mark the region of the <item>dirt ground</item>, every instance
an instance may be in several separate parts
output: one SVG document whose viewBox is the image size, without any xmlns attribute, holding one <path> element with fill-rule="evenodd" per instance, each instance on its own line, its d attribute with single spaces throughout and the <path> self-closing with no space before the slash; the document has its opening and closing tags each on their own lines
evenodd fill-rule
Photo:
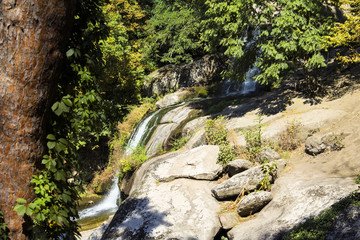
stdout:
<svg viewBox="0 0 360 240">
<path fill-rule="evenodd" d="M 305 106 L 308 110 L 316 108 L 319 109 L 331 109 L 345 111 L 346 115 L 335 122 L 320 129 L 320 133 L 333 132 L 340 134 L 344 134 L 344 138 L 343 142 L 345 146 L 341 151 L 329 151 L 315 156 L 311 156 L 305 153 L 304 149 L 304 145 L 292 153 L 288 162 L 288 166 L 287 171 L 294 175 L 299 174 L 311 177 L 315 175 L 318 176 L 324 175 L 338 177 L 354 177 L 358 174 L 360 174 L 360 91 L 359 89 L 352 92 L 349 92 L 342 97 L 335 100 L 324 101 L 321 103 L 314 106 Z M 298 102 L 296 98 L 293 102 Z"/>
</svg>

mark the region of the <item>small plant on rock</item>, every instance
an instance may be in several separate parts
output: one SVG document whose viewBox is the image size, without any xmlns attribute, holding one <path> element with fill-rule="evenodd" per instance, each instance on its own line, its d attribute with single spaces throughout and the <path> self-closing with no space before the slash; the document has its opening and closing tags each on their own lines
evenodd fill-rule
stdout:
<svg viewBox="0 0 360 240">
<path fill-rule="evenodd" d="M 344 144 L 343 141 L 343 136 L 342 136 L 338 134 L 333 133 L 332 136 L 332 143 L 331 150 L 335 151 L 339 151 L 346 146 Z"/>
<path fill-rule="evenodd" d="M 121 179 L 126 176 L 125 175 L 126 173 L 135 171 L 136 169 L 140 167 L 141 164 L 145 162 L 148 158 L 146 155 L 145 147 L 139 146 L 133 150 L 131 154 L 127 156 L 120 160 L 119 165 L 120 165 L 119 178 Z"/>
<path fill-rule="evenodd" d="M 271 189 L 271 181 L 274 176 L 275 178 L 276 172 L 277 167 L 275 163 L 263 163 L 262 166 L 262 170 L 264 174 L 265 175 L 263 179 L 260 183 L 259 191 L 266 191 Z"/>
<path fill-rule="evenodd" d="M 281 133 L 280 137 L 279 138 L 279 144 L 280 148 L 284 151 L 290 151 L 294 150 L 300 146 L 301 142 L 297 137 L 299 133 L 301 125 L 297 122 L 295 121 L 293 121 L 289 123 L 285 131 Z"/>
<path fill-rule="evenodd" d="M 262 147 L 262 135 L 261 123 L 263 119 L 261 115 L 258 115 L 257 119 L 256 120 L 258 124 L 253 128 L 248 130 L 245 132 L 246 148 L 247 154 L 249 159 L 253 161 L 258 160 Z"/>
<path fill-rule="evenodd" d="M 187 142 L 189 140 L 190 136 L 188 137 L 184 137 L 178 138 L 173 141 L 171 145 L 172 146 L 171 151 L 176 151 L 183 147 Z"/>
<path fill-rule="evenodd" d="M 206 123 L 205 131 L 207 142 L 208 144 L 213 145 L 218 145 L 220 148 L 220 152 L 218 157 L 217 162 L 225 166 L 229 162 L 235 159 L 235 156 L 234 151 L 230 145 L 229 146 L 228 138 L 229 134 L 228 130 L 225 126 L 225 122 L 224 117 L 223 118 L 222 116 L 215 119 L 208 120 Z"/>
</svg>

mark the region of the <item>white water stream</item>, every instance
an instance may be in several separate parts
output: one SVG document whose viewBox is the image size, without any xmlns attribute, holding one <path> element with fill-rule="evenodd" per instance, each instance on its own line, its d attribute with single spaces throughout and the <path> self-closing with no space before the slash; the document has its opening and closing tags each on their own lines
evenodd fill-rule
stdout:
<svg viewBox="0 0 360 240">
<path fill-rule="evenodd" d="M 257 83 L 255 82 L 254 78 L 258 73 L 259 75 L 259 70 L 257 67 L 253 67 L 246 72 L 245 81 L 243 82 L 234 81 L 228 80 L 224 81 L 222 89 L 222 94 L 226 96 L 237 95 L 244 94 L 242 95 L 248 94 L 252 92 L 255 92 L 256 90 Z"/>
<path fill-rule="evenodd" d="M 111 214 L 117 211 L 118 206 L 117 202 L 120 197 L 120 192 L 118 186 L 118 179 L 115 175 L 114 180 L 114 182 L 111 187 L 111 188 L 108 193 L 104 198 L 103 200 L 91 207 L 79 211 L 79 219 L 82 219 L 96 216 L 105 212 L 107 212 Z"/>
<path fill-rule="evenodd" d="M 79 211 L 79 220 L 92 217 L 95 217 L 99 215 L 108 214 L 109 216 L 117 211 L 118 207 L 118 203 L 120 198 L 120 193 L 118 185 L 118 176 L 114 176 L 114 181 L 108 193 L 104 198 L 104 199 L 92 206 L 83 210 Z M 126 153 L 128 154 L 140 143 L 143 138 L 144 134 L 148 132 L 148 129 L 152 126 L 149 126 L 150 122 L 156 117 L 160 110 L 159 109 L 141 121 L 131 134 L 127 147 Z"/>
<path fill-rule="evenodd" d="M 149 126 L 150 121 L 152 121 L 160 111 L 162 109 L 159 109 L 150 115 L 138 124 L 138 125 L 131 134 L 127 145 L 126 154 L 132 153 L 131 152 L 132 150 L 136 148 L 142 139 L 143 139 L 144 135 L 151 126 Z"/>
</svg>

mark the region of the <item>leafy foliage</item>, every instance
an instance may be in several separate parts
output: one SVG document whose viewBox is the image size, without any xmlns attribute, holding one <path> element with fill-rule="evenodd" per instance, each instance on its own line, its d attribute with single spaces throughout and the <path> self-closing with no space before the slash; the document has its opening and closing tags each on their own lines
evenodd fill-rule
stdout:
<svg viewBox="0 0 360 240">
<path fill-rule="evenodd" d="M 275 176 L 277 167 L 275 163 L 263 163 L 261 166 L 264 174 L 264 178 L 261 180 L 259 189 L 257 190 L 262 191 L 271 190 L 271 186 L 272 180 Z"/>
<path fill-rule="evenodd" d="M 7 225 L 4 221 L 3 216 L 3 214 L 0 209 L 0 240 L 7 240 L 9 239 L 8 234 L 8 230 Z"/>
<path fill-rule="evenodd" d="M 74 182 L 70 183 L 69 179 L 75 177 L 72 173 L 73 165 L 77 163 L 69 157 L 69 143 L 63 138 L 57 139 L 51 134 L 47 136 L 48 141 L 47 145 L 49 149 L 49 155 L 43 155 L 42 165 L 46 168 L 37 175 L 34 175 L 31 182 L 34 186 L 34 190 L 36 197 L 32 202 L 28 202 L 24 199 L 19 198 L 14 209 L 19 215 L 25 215 L 32 216 L 34 222 L 31 231 L 35 239 L 55 239 L 64 233 L 68 234 L 68 237 L 75 235 L 79 235 L 78 228 L 75 220 L 78 216 L 76 208 L 77 206 L 76 201 L 79 197 Z"/>
<path fill-rule="evenodd" d="M 203 1 L 195 0 L 188 1 L 180 0 L 173 1 L 165 0 L 154 0 L 154 4 L 149 21 L 146 27 L 148 36 L 146 39 L 146 55 L 157 64 L 161 65 L 161 63 L 176 63 L 187 62 L 204 54 L 200 38 L 201 25 L 200 24 L 203 13 Z"/>
<path fill-rule="evenodd" d="M 360 62 L 360 53 L 355 49 L 360 47 L 360 5 L 359 1 L 355 0 L 342 0 L 338 1 L 333 1 L 334 6 L 340 6 L 346 15 L 347 19 L 344 23 L 337 23 L 332 29 L 332 34 L 327 37 L 327 42 L 328 46 L 345 46 L 349 48 L 352 53 L 348 56 L 339 56 L 338 59 L 344 63 L 351 63 Z"/>
<path fill-rule="evenodd" d="M 124 157 L 124 158 L 119 161 L 120 166 L 119 177 L 121 180 L 124 176 L 125 178 L 126 173 L 129 173 L 134 171 L 138 168 L 139 168 L 141 164 L 145 162 L 148 158 L 146 155 L 145 147 L 139 146 L 134 149 L 133 149 L 131 154 Z"/>
<path fill-rule="evenodd" d="M 264 84 L 270 84 L 277 86 L 282 80 L 286 76 L 300 66 L 303 68 L 307 76 L 310 77 L 309 71 L 325 66 L 325 61 L 320 52 L 324 37 L 327 32 L 327 27 L 331 22 L 324 10 L 324 5 L 325 1 L 321 0 L 312 1 L 308 0 L 300 0 L 292 1 L 280 0 L 269 2 L 254 0 L 237 1 L 233 0 L 228 1 L 208 0 L 206 3 L 208 7 L 206 14 L 208 18 L 203 21 L 205 28 L 204 38 L 210 44 L 209 49 L 223 48 L 225 54 L 231 58 L 231 70 L 228 76 L 234 79 L 244 79 L 245 72 L 255 63 L 261 69 L 261 73 L 256 77 L 257 81 Z"/>
<path fill-rule="evenodd" d="M 141 99 L 140 92 L 145 72 L 149 67 L 143 59 L 142 48 L 140 39 L 144 34 L 145 14 L 138 2 L 134 0 L 129 1 L 121 0 L 111 0 L 103 7 L 103 11 L 109 30 L 109 34 L 106 39 L 99 40 L 100 49 L 103 55 L 102 59 L 104 63 L 103 71 L 100 77 L 102 90 L 106 92 L 106 98 L 118 104 L 125 105 L 137 103 Z"/>
</svg>

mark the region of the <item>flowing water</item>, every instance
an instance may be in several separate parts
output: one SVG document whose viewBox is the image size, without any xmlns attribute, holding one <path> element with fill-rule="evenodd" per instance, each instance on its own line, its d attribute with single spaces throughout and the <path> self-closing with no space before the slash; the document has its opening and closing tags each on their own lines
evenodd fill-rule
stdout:
<svg viewBox="0 0 360 240">
<path fill-rule="evenodd" d="M 103 200 L 91 207 L 79 211 L 79 217 L 80 221 L 82 219 L 96 216 L 100 214 L 107 213 L 111 214 L 115 212 L 117 212 L 116 211 L 118 207 L 118 200 L 120 197 L 120 192 L 118 186 L 118 178 L 114 176 L 114 181 L 108 193 L 104 198 Z"/>
<path fill-rule="evenodd" d="M 228 96 L 235 95 L 243 95 L 248 94 L 252 92 L 255 92 L 257 87 L 257 83 L 255 82 L 254 77 L 258 74 L 260 70 L 256 67 L 252 67 L 247 73 L 246 71 L 245 81 L 243 82 L 234 81 L 228 80 L 224 81 L 222 88 L 222 95 Z"/>
<path fill-rule="evenodd" d="M 120 202 L 120 191 L 118 185 L 118 179 L 115 175 L 113 183 L 107 195 L 104 196 L 104 199 L 94 205 L 83 210 L 79 211 L 79 218 L 78 222 L 83 226 L 89 226 L 94 225 L 95 227 L 97 223 L 107 220 L 109 216 L 114 214 L 117 210 Z M 130 154 L 133 149 L 140 145 L 145 145 L 148 140 L 163 116 L 167 112 L 176 107 L 177 106 L 173 106 L 161 109 L 160 109 L 143 118 L 137 125 L 132 132 L 127 145 L 126 154 Z"/>
</svg>

